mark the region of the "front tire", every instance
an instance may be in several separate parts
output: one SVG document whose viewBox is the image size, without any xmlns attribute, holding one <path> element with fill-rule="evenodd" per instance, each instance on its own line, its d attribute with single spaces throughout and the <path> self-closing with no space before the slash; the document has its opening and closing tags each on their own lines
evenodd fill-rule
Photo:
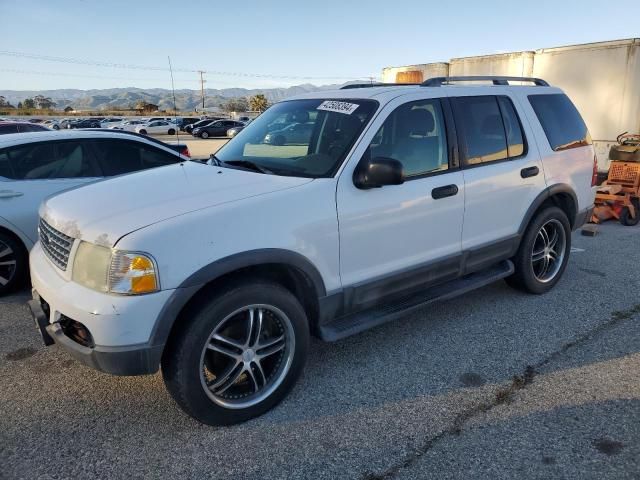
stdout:
<svg viewBox="0 0 640 480">
<path fill-rule="evenodd" d="M 173 135 L 175 134 L 175 130 L 173 129 L 169 129 L 168 131 L 168 135 Z"/>
<path fill-rule="evenodd" d="M 139 132 L 140 134 L 145 135 L 147 134 L 147 131 L 145 129 L 141 129 Z"/>
<path fill-rule="evenodd" d="M 521 241 L 518 251 L 512 260 L 515 268 L 514 274 L 505 279 L 510 286 L 529 293 L 540 294 L 547 292 L 559 281 L 566 267 L 569 257 L 571 246 L 571 228 L 566 214 L 559 207 L 549 207 L 539 212 L 530 223 Z"/>
<path fill-rule="evenodd" d="M 207 139 L 209 136 L 208 132 L 204 131 L 200 133 L 200 137 L 204 139 Z"/>
<path fill-rule="evenodd" d="M 27 275 L 28 265 L 28 261 L 26 253 L 22 245 L 11 236 L 4 233 L 0 233 L 0 296 L 10 292 L 23 285 L 25 279 Z"/>
<path fill-rule="evenodd" d="M 162 360 L 162 371 L 165 384 L 173 398 L 186 413 L 203 423 L 211 425 L 226 425 L 242 422 L 265 413 L 281 401 L 291 389 L 302 372 L 308 351 L 309 329 L 307 317 L 298 300 L 286 289 L 276 284 L 261 282 L 236 284 L 201 302 L 187 312 L 179 329 L 170 340 Z"/>
</svg>

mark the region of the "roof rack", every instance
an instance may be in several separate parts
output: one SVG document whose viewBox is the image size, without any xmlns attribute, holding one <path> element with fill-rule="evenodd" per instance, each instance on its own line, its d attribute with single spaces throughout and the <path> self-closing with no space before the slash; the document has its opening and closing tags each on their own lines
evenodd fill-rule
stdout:
<svg viewBox="0 0 640 480">
<path fill-rule="evenodd" d="M 397 86 L 418 86 L 422 84 L 418 83 L 392 83 L 372 82 L 367 83 L 357 83 L 345 85 L 339 88 L 342 89 L 347 89 L 368 88 L 380 87 Z"/>
<path fill-rule="evenodd" d="M 449 77 L 437 77 L 431 78 L 421 83 L 420 86 L 431 87 L 439 87 L 446 83 L 462 81 L 492 81 L 494 85 L 509 85 L 509 81 L 514 81 L 529 82 L 533 83 L 537 86 L 550 86 L 546 81 L 539 78 L 529 77 L 503 76 L 451 76 Z"/>
</svg>

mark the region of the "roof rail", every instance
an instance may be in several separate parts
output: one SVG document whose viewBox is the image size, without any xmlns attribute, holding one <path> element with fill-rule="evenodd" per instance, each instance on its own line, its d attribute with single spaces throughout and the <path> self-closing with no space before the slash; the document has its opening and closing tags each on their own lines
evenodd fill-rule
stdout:
<svg viewBox="0 0 640 480">
<path fill-rule="evenodd" d="M 529 82 L 533 83 L 537 86 L 550 86 L 546 81 L 539 78 L 529 77 L 505 76 L 451 76 L 449 77 L 437 77 L 431 78 L 421 83 L 421 86 L 430 87 L 439 87 L 446 83 L 461 81 L 492 81 L 494 85 L 509 85 L 509 81 L 514 81 Z"/>
<path fill-rule="evenodd" d="M 394 83 L 370 82 L 368 83 L 357 83 L 345 85 L 339 88 L 342 89 L 347 89 L 368 88 L 380 87 L 395 86 L 418 86 L 422 84 L 418 83 Z"/>
</svg>

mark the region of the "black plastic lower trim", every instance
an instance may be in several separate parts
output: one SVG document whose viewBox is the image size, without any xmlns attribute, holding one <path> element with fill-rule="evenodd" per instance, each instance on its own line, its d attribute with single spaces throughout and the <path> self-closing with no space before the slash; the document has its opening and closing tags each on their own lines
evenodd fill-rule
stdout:
<svg viewBox="0 0 640 480">
<path fill-rule="evenodd" d="M 82 346 L 64 334 L 61 323 L 53 323 L 46 327 L 46 331 L 55 342 L 77 360 L 86 365 L 96 370 L 114 375 L 128 376 L 152 374 L 159 370 L 159 359 L 163 349 L 162 345 L 152 347 L 145 344 L 120 347 L 111 347 L 97 346 L 93 348 Z"/>
<path fill-rule="evenodd" d="M 405 315 L 412 310 L 436 301 L 449 299 L 484 286 L 511 275 L 514 271 L 513 262 L 506 260 L 486 269 L 431 288 L 415 291 L 388 303 L 356 313 L 338 318 L 324 325 L 318 326 L 318 334 L 323 341 L 335 341 L 361 332 Z"/>
<path fill-rule="evenodd" d="M 593 214 L 594 207 L 592 206 L 588 208 L 577 213 L 573 228 L 574 231 L 580 228 L 584 225 L 589 222 Z"/>
</svg>

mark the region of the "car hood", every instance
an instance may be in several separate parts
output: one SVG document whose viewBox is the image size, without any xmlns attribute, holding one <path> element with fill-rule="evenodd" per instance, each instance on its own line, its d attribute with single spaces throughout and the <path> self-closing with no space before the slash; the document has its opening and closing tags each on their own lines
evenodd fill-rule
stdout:
<svg viewBox="0 0 640 480">
<path fill-rule="evenodd" d="M 111 248 L 124 235 L 152 224 L 194 211 L 298 186 L 308 183 L 313 179 L 260 174 L 248 171 L 217 167 L 193 161 L 151 169 L 98 182 L 54 196 L 46 200 L 40 207 L 40 216 L 51 226 L 67 235 Z"/>
</svg>

